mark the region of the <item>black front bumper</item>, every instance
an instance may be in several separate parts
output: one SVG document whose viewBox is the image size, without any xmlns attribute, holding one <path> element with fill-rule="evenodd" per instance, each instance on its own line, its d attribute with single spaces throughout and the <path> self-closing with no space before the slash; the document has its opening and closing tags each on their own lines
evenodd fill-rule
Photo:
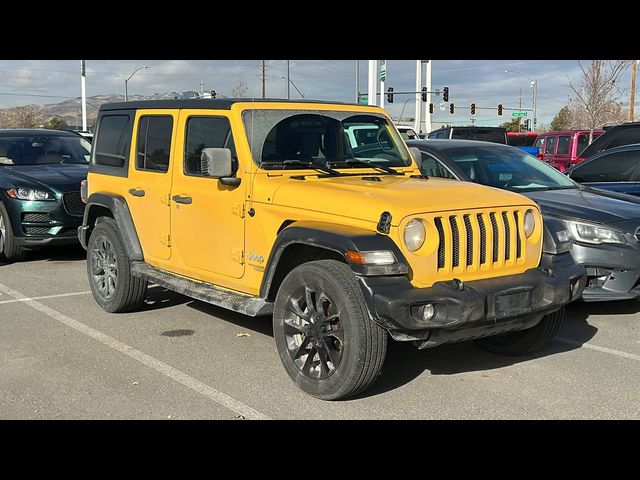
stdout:
<svg viewBox="0 0 640 480">
<path fill-rule="evenodd" d="M 428 288 L 414 288 L 406 277 L 358 277 L 360 284 L 373 319 L 390 333 L 394 339 L 401 341 L 422 341 L 421 349 L 447 342 L 466 340 L 513 330 L 529 328 L 539 322 L 546 314 L 554 312 L 581 295 L 586 283 L 585 268 L 575 264 L 568 253 L 558 255 L 544 254 L 540 267 L 529 270 L 521 274 L 462 283 L 456 281 L 438 282 Z M 420 308 L 427 304 L 434 304 L 436 314 L 429 320 L 423 320 Z"/>
<path fill-rule="evenodd" d="M 49 246 L 60 246 L 78 244 L 78 239 L 77 235 L 70 235 L 66 236 L 60 236 L 40 237 L 36 236 L 22 237 L 13 237 L 16 244 L 26 249 L 39 248 Z"/>
</svg>

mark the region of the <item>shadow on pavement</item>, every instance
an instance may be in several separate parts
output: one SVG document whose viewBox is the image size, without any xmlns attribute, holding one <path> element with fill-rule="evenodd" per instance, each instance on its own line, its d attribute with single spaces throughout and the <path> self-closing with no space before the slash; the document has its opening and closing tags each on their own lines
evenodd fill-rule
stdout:
<svg viewBox="0 0 640 480">
<path fill-rule="evenodd" d="M 154 285 L 148 288 L 146 297 L 144 302 L 144 306 L 139 310 L 143 311 L 150 311 L 180 305 L 192 301 L 190 298 L 172 291 L 160 286 Z"/>
<path fill-rule="evenodd" d="M 272 320 L 272 316 L 255 317 L 251 317 L 238 313 L 200 301 L 189 299 L 190 301 L 187 306 L 205 314 L 214 316 L 224 321 L 235 324 L 243 329 L 273 337 Z"/>
<path fill-rule="evenodd" d="M 27 251 L 25 260 L 15 263 L 18 264 L 27 263 L 37 261 L 64 262 L 82 260 L 86 260 L 86 251 L 79 245 L 66 246 L 48 247 L 31 251 Z M 0 260 L 0 266 L 12 265 L 11 264 Z"/>
</svg>

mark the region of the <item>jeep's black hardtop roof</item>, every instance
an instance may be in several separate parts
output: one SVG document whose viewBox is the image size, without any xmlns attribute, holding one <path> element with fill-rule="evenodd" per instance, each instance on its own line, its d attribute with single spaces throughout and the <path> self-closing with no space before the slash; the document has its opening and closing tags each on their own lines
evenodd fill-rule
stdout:
<svg viewBox="0 0 640 480">
<path fill-rule="evenodd" d="M 330 101 L 298 99 L 293 100 L 270 98 L 266 99 L 258 98 L 209 99 L 193 98 L 189 99 L 146 100 L 137 101 L 104 103 L 100 108 L 101 111 L 114 110 L 147 109 L 208 109 L 229 110 L 234 103 L 243 102 L 243 103 L 258 102 L 297 103 L 328 104 L 363 106 L 353 103 L 347 103 Z"/>
</svg>

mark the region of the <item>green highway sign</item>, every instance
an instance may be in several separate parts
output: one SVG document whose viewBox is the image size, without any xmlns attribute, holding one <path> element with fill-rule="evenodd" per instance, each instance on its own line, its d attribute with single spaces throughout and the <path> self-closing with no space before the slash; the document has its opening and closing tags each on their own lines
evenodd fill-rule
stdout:
<svg viewBox="0 0 640 480">
<path fill-rule="evenodd" d="M 359 102 L 357 103 L 364 105 L 368 105 L 368 97 L 363 95 L 360 95 L 359 98 Z"/>
<path fill-rule="evenodd" d="M 522 117 L 527 116 L 527 112 L 512 112 L 512 116 L 515 117 Z"/>
</svg>

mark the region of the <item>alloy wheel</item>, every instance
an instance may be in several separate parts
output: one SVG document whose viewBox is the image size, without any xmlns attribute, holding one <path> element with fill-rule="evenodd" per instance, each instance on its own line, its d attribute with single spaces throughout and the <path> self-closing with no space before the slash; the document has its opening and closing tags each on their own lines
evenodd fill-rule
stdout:
<svg viewBox="0 0 640 480">
<path fill-rule="evenodd" d="M 97 241 L 91 253 L 91 271 L 94 284 L 97 288 L 102 298 L 109 299 L 115 293 L 118 279 L 118 265 L 113 246 L 106 237 L 102 236 Z"/>
</svg>

